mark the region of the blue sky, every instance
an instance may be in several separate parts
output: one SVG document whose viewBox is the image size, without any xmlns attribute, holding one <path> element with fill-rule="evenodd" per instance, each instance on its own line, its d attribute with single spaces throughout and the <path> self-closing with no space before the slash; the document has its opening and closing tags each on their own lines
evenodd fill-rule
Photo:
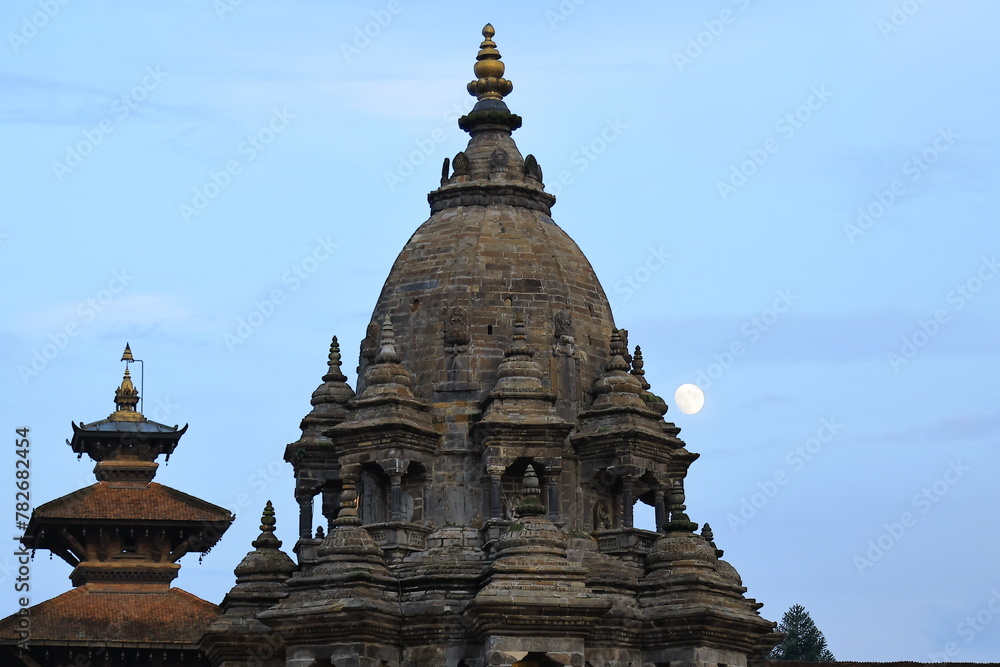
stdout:
<svg viewBox="0 0 1000 667">
<path fill-rule="evenodd" d="M 341 337 L 350 374 L 369 314 L 395 255 L 428 213 L 425 194 L 437 185 L 442 160 L 466 146 L 455 121 L 474 101 L 466 92 L 483 23 L 492 22 L 514 91 L 506 101 L 525 123 L 514 135 L 523 153 L 535 154 L 558 201 L 552 215 L 589 256 L 612 301 L 616 320 L 643 349 L 652 390 L 669 398 L 681 383 L 698 381 L 708 400 L 698 415 L 668 412 L 699 459 L 687 479 L 689 515 L 713 525 L 718 543 L 773 621 L 795 602 L 806 606 L 840 660 L 996 660 L 1000 652 L 1000 582 L 994 493 L 1000 429 L 1000 298 L 997 166 L 998 5 L 981 0 L 849 0 L 803 3 L 719 0 L 705 3 L 509 2 L 486 10 L 472 3 L 192 1 L 146 3 L 13 0 L 0 9 L 0 131 L 4 203 L 0 226 L 0 353 L 7 433 L 28 425 L 32 438 L 32 500 L 36 505 L 93 482 L 91 461 L 77 461 L 65 443 L 72 421 L 94 421 L 110 414 L 125 340 L 145 363 L 145 413 L 152 419 L 191 426 L 157 480 L 234 510 L 238 521 L 202 563 L 185 556 L 178 585 L 216 603 L 233 584 L 232 570 L 249 547 L 265 500 L 276 502 L 279 538 L 294 543 L 296 519 L 290 466 L 280 460 L 322 375 L 331 334 Z M 32 568 L 35 603 L 68 589 L 69 567 L 40 553 Z M 10 556 L 0 556 L 0 615 L 15 611 Z M 13 451 L 4 494 L 13 507 Z"/>
</svg>

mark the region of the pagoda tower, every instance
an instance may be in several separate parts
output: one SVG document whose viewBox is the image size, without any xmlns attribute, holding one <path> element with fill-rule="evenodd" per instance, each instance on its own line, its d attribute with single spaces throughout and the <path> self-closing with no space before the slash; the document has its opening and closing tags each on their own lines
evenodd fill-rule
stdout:
<svg viewBox="0 0 1000 667">
<path fill-rule="evenodd" d="M 513 88 L 487 24 L 468 90 L 478 101 L 458 125 L 470 135 L 468 146 L 443 164 L 440 186 L 428 195 L 431 214 L 404 246 L 388 275 L 361 346 L 356 390 L 346 383 L 339 342 L 334 338 L 322 384 L 312 395 L 313 410 L 302 420 L 302 438 L 286 447 L 285 458 L 294 468 L 300 514 L 297 565 L 272 607 L 254 616 L 275 633 L 287 667 L 552 667 L 691 667 L 746 666 L 780 639 L 713 542 L 711 531 L 689 520 L 683 482 L 697 455 L 689 451 L 646 379 L 642 351 L 630 352 L 627 330 L 617 328 L 605 293 L 584 253 L 550 217 L 555 198 L 544 190 L 542 169 L 533 155 L 522 155 L 511 136 L 523 121 L 503 101 Z M 637 528 L 632 518 L 636 501 L 655 507 L 656 531 Z M 213 632 L 203 644 L 216 665 L 224 665 L 225 632 Z M 317 500 L 323 520 L 315 534 Z"/>
<path fill-rule="evenodd" d="M 196 648 L 202 632 L 219 616 L 219 607 L 170 584 L 178 576 L 180 558 L 189 553 L 209 551 L 235 518 L 228 510 L 153 481 L 161 454 L 169 458 L 187 428 L 161 424 L 145 418 L 137 408 L 139 397 L 127 364 L 123 379 L 115 394 L 115 411 L 106 419 L 87 424 L 72 424 L 73 438 L 67 442 L 78 455 L 88 454 L 95 462 L 96 483 L 35 508 L 21 541 L 29 550 L 46 549 L 71 564 L 72 590 L 28 609 L 28 638 L 18 636 L 18 615 L 0 621 L 0 652 L 3 665 L 21 666 L 90 664 L 100 666 L 143 664 L 154 667 L 195 666 L 209 663 Z M 122 361 L 134 361 L 127 344 Z"/>
</svg>

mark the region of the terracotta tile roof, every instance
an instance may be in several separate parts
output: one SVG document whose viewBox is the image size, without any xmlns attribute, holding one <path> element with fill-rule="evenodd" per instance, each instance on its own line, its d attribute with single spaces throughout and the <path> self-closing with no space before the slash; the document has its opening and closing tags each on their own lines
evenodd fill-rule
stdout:
<svg viewBox="0 0 1000 667">
<path fill-rule="evenodd" d="M 232 521 L 233 517 L 228 510 L 172 488 L 155 483 L 143 488 L 123 488 L 110 486 L 105 482 L 99 482 L 37 507 L 33 514 L 32 520 L 109 519 L 135 521 L 162 521 L 166 520 L 200 522 Z"/>
<path fill-rule="evenodd" d="M 94 590 L 86 584 L 29 609 L 31 643 L 50 642 L 63 644 L 81 642 L 153 643 L 166 645 L 195 644 L 203 632 L 218 616 L 220 611 L 217 606 L 181 589 L 175 588 L 146 592 L 125 592 Z M 16 614 L 0 621 L 0 643 L 8 644 L 17 639 L 15 632 L 19 618 Z"/>
</svg>

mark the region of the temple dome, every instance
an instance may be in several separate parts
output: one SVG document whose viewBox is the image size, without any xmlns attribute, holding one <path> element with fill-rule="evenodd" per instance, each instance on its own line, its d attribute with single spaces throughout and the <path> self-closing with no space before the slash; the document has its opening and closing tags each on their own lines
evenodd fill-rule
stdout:
<svg viewBox="0 0 1000 667">
<path fill-rule="evenodd" d="M 401 364 L 412 374 L 414 395 L 434 402 L 483 400 L 497 381 L 497 368 L 513 340 L 514 319 L 520 315 L 526 323 L 527 342 L 552 384 L 562 414 L 570 419 L 589 401 L 588 392 L 608 361 L 607 342 L 614 326 L 609 303 L 590 263 L 577 245 L 549 216 L 555 198 L 544 191 L 541 170 L 533 156 L 523 157 L 510 135 L 522 120 L 510 112 L 501 98 L 512 85 L 507 80 L 486 77 L 470 84 L 470 92 L 479 96 L 479 103 L 458 124 L 471 135 L 468 147 L 444 165 L 440 188 L 428 194 L 432 215 L 415 232 L 399 254 L 382 288 L 361 353 L 358 394 L 364 390 L 364 373 L 378 352 L 378 330 L 387 315 L 392 322 Z M 490 59 L 495 51 L 492 41 L 484 49 Z"/>
</svg>

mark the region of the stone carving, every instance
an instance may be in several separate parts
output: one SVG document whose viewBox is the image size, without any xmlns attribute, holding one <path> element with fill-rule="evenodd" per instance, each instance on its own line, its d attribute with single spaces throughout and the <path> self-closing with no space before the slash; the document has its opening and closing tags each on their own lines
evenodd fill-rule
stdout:
<svg viewBox="0 0 1000 667">
<path fill-rule="evenodd" d="M 466 154 L 460 151 L 460 152 L 456 154 L 452 162 L 453 172 L 453 177 L 468 176 L 469 172 L 469 160 Z"/>
<path fill-rule="evenodd" d="M 541 168 L 536 159 L 533 155 L 530 154 L 525 158 L 524 167 L 525 174 L 541 183 L 543 182 L 542 172 Z"/>
<path fill-rule="evenodd" d="M 441 179 L 440 183 L 443 187 L 443 185 L 447 184 L 449 176 L 449 171 L 450 163 L 449 158 L 445 157 L 443 163 L 441 175 Z"/>
<path fill-rule="evenodd" d="M 454 347 L 467 345 L 469 341 L 469 331 L 465 309 L 461 307 L 453 307 L 449 313 L 445 325 L 445 345 Z"/>
<path fill-rule="evenodd" d="M 505 174 L 507 170 L 510 158 L 507 152 L 501 148 L 496 148 L 491 154 L 489 158 L 490 171 L 491 176 Z"/>
<path fill-rule="evenodd" d="M 610 529 L 612 526 L 611 512 L 606 501 L 599 501 L 595 504 L 594 515 L 594 528 L 598 530 L 605 529 Z"/>
<path fill-rule="evenodd" d="M 366 335 L 361 344 L 361 356 L 370 362 L 374 360 L 378 351 L 379 343 L 380 326 L 374 319 L 368 326 L 366 331 Z"/>
<path fill-rule="evenodd" d="M 574 332 L 572 317 L 565 309 L 559 311 L 554 315 L 555 331 L 555 335 L 557 338 L 572 337 Z"/>
</svg>

